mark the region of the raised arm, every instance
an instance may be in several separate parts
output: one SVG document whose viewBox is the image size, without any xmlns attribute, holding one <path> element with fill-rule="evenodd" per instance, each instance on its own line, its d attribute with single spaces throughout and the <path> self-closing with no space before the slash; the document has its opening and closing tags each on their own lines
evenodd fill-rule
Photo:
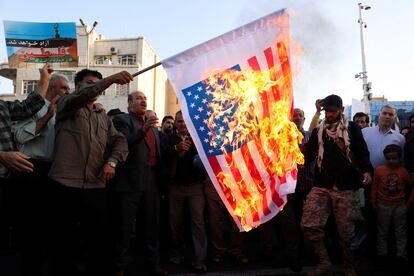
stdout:
<svg viewBox="0 0 414 276">
<path fill-rule="evenodd" d="M 319 99 L 317 99 L 315 103 L 316 111 L 313 117 L 312 118 L 308 131 L 311 131 L 316 128 L 319 122 L 320 118 L 321 111 L 321 107 L 323 100 Z"/>
<path fill-rule="evenodd" d="M 46 64 L 40 71 L 40 78 L 39 82 L 37 86 L 36 93 L 30 93 L 26 99 L 20 102 L 21 101 L 6 102 L 11 116 L 11 121 L 17 121 L 25 119 L 32 116 L 40 110 L 44 104 L 44 99 L 48 86 L 49 81 L 51 77 L 52 70 L 49 64 Z"/>
<path fill-rule="evenodd" d="M 53 70 L 50 65 L 51 64 L 45 64 L 40 71 L 40 79 L 37 85 L 37 92 L 41 97 L 45 98 L 47 90 L 48 90 L 49 82 L 51 78 L 51 73 L 52 75 Z"/>
<path fill-rule="evenodd" d="M 86 82 L 82 83 L 79 89 L 72 93 L 63 97 L 58 101 L 57 116 L 56 120 L 59 120 L 72 115 L 79 109 L 85 106 L 89 102 L 100 95 L 104 90 L 114 83 L 121 84 L 128 84 L 133 78 L 127 71 L 123 71 L 116 74 L 107 77 L 101 80 L 95 81 Z"/>
</svg>

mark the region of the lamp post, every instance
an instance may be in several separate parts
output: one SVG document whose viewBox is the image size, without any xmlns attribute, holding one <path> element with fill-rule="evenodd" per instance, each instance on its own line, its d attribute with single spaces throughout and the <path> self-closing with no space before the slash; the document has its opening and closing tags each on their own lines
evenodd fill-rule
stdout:
<svg viewBox="0 0 414 276">
<path fill-rule="evenodd" d="M 89 36 L 97 25 L 98 25 L 98 22 L 96 21 L 94 21 L 92 28 L 88 32 L 87 27 L 87 26 L 81 18 L 79 20 L 82 26 L 85 27 L 86 36 L 87 40 L 87 62 L 86 66 L 88 70 L 89 68 Z"/>
<path fill-rule="evenodd" d="M 363 33 L 363 29 L 367 27 L 367 24 L 363 21 L 362 16 L 362 10 L 367 10 L 371 9 L 371 7 L 366 5 L 362 5 L 362 3 L 358 3 L 359 17 L 358 22 L 360 26 L 360 37 L 361 45 L 362 67 L 362 72 L 361 72 L 354 77 L 362 79 L 363 83 L 363 102 L 365 110 L 365 112 L 369 117 L 370 115 L 370 106 L 369 104 L 371 96 L 370 92 L 369 92 L 371 88 L 371 82 L 368 82 L 368 78 L 367 74 L 365 56 L 364 44 Z"/>
</svg>

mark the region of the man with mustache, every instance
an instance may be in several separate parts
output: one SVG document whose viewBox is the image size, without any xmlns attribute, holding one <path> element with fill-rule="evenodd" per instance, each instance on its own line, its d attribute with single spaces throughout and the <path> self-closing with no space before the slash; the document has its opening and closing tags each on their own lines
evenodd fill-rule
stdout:
<svg viewBox="0 0 414 276">
<path fill-rule="evenodd" d="M 130 246 L 135 220 L 138 228 L 144 225 L 144 239 L 146 259 L 149 271 L 152 275 L 167 275 L 166 271 L 159 266 L 160 258 L 159 254 L 160 198 L 158 179 L 160 164 L 160 145 L 159 132 L 157 127 L 158 119 L 154 112 L 147 112 L 147 99 L 144 93 L 140 91 L 135 91 L 128 95 L 128 113 L 115 116 L 113 120 L 115 126 L 126 138 L 128 142 L 129 155 L 124 165 L 120 167 L 113 181 L 114 201 L 116 208 L 114 215 L 114 223 L 116 230 L 116 243 L 115 258 L 116 276 L 123 276 L 128 262 L 128 250 Z M 138 206 L 141 202 L 144 206 L 143 213 L 145 218 L 137 217 Z"/>
</svg>

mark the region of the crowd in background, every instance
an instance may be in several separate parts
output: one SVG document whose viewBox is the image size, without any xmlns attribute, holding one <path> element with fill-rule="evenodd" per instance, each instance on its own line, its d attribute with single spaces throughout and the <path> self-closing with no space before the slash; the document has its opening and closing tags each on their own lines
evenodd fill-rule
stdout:
<svg viewBox="0 0 414 276">
<path fill-rule="evenodd" d="M 115 109 L 106 112 L 105 107 L 97 103 L 100 94 L 112 84 L 127 84 L 133 77 L 125 71 L 104 78 L 99 72 L 86 69 L 77 73 L 75 79 L 75 91 L 69 93 L 68 79 L 45 65 L 42 70 L 37 90 L 21 102 L 0 102 L 0 246 L 3 251 L 9 247 L 12 239 L 17 243 L 21 258 L 19 264 L 21 275 L 124 275 L 135 258 L 141 258 L 151 275 L 168 275 L 162 261 L 179 265 L 191 254 L 191 269 L 201 273 L 206 272 L 208 263 L 220 264 L 229 257 L 241 266 L 250 262 L 244 246 L 245 233 L 240 233 L 217 193 L 202 164 L 181 112 L 165 117 L 159 122 L 156 114 L 147 108 L 147 99 L 143 91 L 134 91 L 128 95 L 128 113 Z M 411 127 L 397 131 L 392 128 L 396 120 L 396 110 L 391 106 L 382 106 L 377 126 L 370 126 L 369 117 L 363 113 L 356 113 L 351 122 L 344 117 L 342 99 L 335 94 L 315 101 L 316 111 L 308 130 L 304 130 L 305 114 L 301 109 L 294 109 L 292 121 L 303 134 L 303 141 L 298 141 L 306 163 L 299 166 L 296 191 L 288 196 L 288 200 L 282 211 L 272 220 L 253 230 L 258 235 L 264 257 L 272 257 L 274 228 L 277 223 L 287 263 L 293 272 L 302 271 L 305 242 L 311 243 L 317 262 L 309 275 L 331 275 L 332 263 L 326 247 L 327 239 L 337 233 L 341 250 L 344 275 L 358 275 L 358 254 L 372 254 L 378 262 L 394 264 L 396 270 L 407 266 L 408 259 L 413 257 L 413 229 L 411 208 L 414 202 L 412 187 L 414 168 L 414 114 L 410 118 Z M 133 254 L 133 243 L 137 239 L 144 255 Z M 161 248 L 168 248 L 167 260 L 161 258 Z M 80 261 L 86 261 L 86 267 L 79 266 Z M 322 110 L 326 115 L 321 119 Z"/>
</svg>

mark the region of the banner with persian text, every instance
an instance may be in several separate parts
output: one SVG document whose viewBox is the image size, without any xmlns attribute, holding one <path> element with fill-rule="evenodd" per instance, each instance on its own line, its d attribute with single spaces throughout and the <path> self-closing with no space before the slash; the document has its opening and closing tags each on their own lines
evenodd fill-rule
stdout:
<svg viewBox="0 0 414 276">
<path fill-rule="evenodd" d="M 4 26 L 9 68 L 27 68 L 30 63 L 52 63 L 54 68 L 77 67 L 78 61 L 76 24 L 72 22 L 46 23 L 23 22 L 15 21 L 3 21 Z"/>
</svg>

